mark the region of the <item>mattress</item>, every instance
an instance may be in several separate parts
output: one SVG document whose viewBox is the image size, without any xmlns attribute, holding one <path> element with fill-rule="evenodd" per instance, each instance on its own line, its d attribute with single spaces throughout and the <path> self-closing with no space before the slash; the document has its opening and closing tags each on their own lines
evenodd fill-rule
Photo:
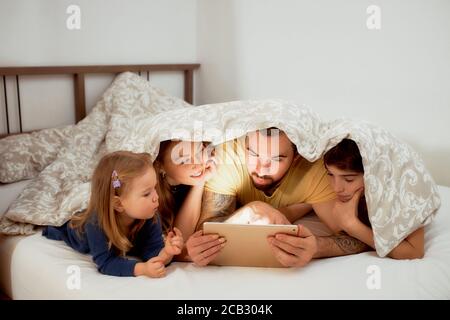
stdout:
<svg viewBox="0 0 450 320">
<path fill-rule="evenodd" d="M 375 252 L 368 252 L 355 255 L 314 260 L 304 268 L 262 268 L 209 266 L 205 267 L 197 267 L 190 263 L 175 262 L 168 266 L 167 276 L 158 280 L 144 277 L 115 277 L 99 274 L 90 256 L 77 253 L 62 242 L 45 239 L 40 233 L 29 236 L 4 236 L 0 238 L 0 275 L 1 287 L 5 293 L 14 299 L 175 299 L 205 299 L 209 300 L 252 299 L 270 300 L 289 299 L 450 299 L 450 188 L 440 186 L 439 190 L 442 198 L 442 205 L 434 221 L 425 228 L 425 257 L 420 260 L 395 260 L 376 256 Z M 14 191 L 9 187 L 1 186 L 0 191 L 1 202 L 21 188 L 16 186 Z"/>
</svg>

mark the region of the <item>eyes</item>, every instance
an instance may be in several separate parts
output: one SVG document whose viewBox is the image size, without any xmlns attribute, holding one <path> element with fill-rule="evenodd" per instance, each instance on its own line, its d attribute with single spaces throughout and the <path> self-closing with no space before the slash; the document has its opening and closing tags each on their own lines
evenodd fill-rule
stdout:
<svg viewBox="0 0 450 320">
<path fill-rule="evenodd" d="M 147 197 L 151 196 L 155 191 L 156 193 L 156 186 L 153 188 L 149 189 L 144 193 L 142 195 L 143 197 Z"/>
<path fill-rule="evenodd" d="M 355 181 L 355 177 L 349 177 L 345 176 L 343 177 L 344 181 L 345 181 L 349 183 L 351 183 Z M 329 172 L 326 174 L 330 177 L 334 177 L 335 176 L 331 173 Z"/>
<path fill-rule="evenodd" d="M 148 197 L 152 194 L 153 190 L 150 191 L 143 194 L 143 197 Z"/>
<path fill-rule="evenodd" d="M 189 164 L 190 162 L 190 158 L 186 156 L 179 158 L 177 162 L 178 166 L 179 165 Z"/>
<path fill-rule="evenodd" d="M 249 156 L 254 157 L 259 157 L 259 155 L 253 151 L 249 149 L 247 149 L 247 150 L 249 154 Z M 281 157 L 273 157 L 272 159 L 271 157 L 271 161 L 279 162 L 282 161 L 283 158 Z"/>
<path fill-rule="evenodd" d="M 191 157 L 190 155 L 186 155 L 184 156 L 179 158 L 177 162 L 178 165 L 191 164 Z M 204 144 L 203 143 L 199 151 L 194 155 L 194 158 L 197 162 L 197 160 L 202 159 L 203 153 L 206 148 Z M 195 164 L 195 161 L 194 162 Z"/>
</svg>

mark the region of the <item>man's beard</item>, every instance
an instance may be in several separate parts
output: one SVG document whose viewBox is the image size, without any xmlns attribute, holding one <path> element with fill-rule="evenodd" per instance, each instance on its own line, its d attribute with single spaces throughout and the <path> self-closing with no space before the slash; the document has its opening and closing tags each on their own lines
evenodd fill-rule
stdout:
<svg viewBox="0 0 450 320">
<path fill-rule="evenodd" d="M 277 183 L 278 182 L 274 182 L 272 178 L 270 176 L 266 176 L 260 177 L 255 173 L 253 173 L 251 174 L 252 178 L 252 182 L 256 189 L 263 191 L 265 191 L 269 190 L 274 187 Z M 264 184 L 263 185 L 259 184 L 254 181 L 254 177 L 257 178 L 262 178 L 267 181 L 270 181 L 270 183 Z"/>
</svg>

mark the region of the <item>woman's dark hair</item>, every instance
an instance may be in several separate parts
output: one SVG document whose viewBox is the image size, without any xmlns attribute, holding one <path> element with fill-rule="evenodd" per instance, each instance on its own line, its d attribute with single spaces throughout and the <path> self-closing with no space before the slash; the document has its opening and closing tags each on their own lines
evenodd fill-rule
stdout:
<svg viewBox="0 0 450 320">
<path fill-rule="evenodd" d="M 168 233 L 173 227 L 175 214 L 175 200 L 173 195 L 169 184 L 163 175 L 162 171 L 161 171 L 166 153 L 170 150 L 171 140 L 167 140 L 160 143 L 160 146 L 158 155 L 154 162 L 158 180 L 157 189 L 156 187 L 159 198 L 159 205 L 158 210 L 160 214 L 162 222 L 162 228 L 164 233 Z"/>
<path fill-rule="evenodd" d="M 331 165 L 335 166 L 341 170 L 348 170 L 361 173 L 364 173 L 361 154 L 357 145 L 353 140 L 347 139 L 343 139 L 341 142 L 327 152 L 323 157 L 325 166 Z"/>
</svg>

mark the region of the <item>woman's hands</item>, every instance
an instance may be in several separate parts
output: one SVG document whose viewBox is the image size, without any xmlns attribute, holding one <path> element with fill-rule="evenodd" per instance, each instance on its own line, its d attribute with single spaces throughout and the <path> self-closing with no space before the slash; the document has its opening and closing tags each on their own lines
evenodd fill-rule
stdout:
<svg viewBox="0 0 450 320">
<path fill-rule="evenodd" d="M 203 175 L 200 184 L 203 185 L 210 179 L 214 176 L 217 170 L 217 166 L 215 157 L 211 157 L 206 161 Z"/>
<path fill-rule="evenodd" d="M 209 180 L 215 174 L 217 170 L 217 166 L 215 157 L 211 157 L 206 163 L 205 168 L 205 181 Z"/>
</svg>

